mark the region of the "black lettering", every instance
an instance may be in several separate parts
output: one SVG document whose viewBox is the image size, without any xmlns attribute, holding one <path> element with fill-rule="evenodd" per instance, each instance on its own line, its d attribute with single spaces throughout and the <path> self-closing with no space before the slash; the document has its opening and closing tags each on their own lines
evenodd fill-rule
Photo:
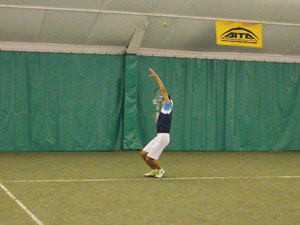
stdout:
<svg viewBox="0 0 300 225">
<path fill-rule="evenodd" d="M 227 38 L 235 38 L 235 34 L 234 36 L 235 32 L 234 34 L 233 32 L 228 34 L 224 37 Z"/>
<path fill-rule="evenodd" d="M 249 39 L 253 40 L 255 38 L 250 34 L 246 34 L 246 37 L 244 38 Z"/>
<path fill-rule="evenodd" d="M 246 34 L 243 33 L 237 33 L 239 34 L 241 39 L 244 37 L 242 36 Z"/>
<path fill-rule="evenodd" d="M 244 32 L 240 32 L 242 33 L 236 32 L 231 32 L 227 31 L 229 32 L 224 33 L 221 37 L 223 41 L 233 42 L 246 43 L 257 43 L 256 35 L 251 32 L 252 33 Z"/>
</svg>

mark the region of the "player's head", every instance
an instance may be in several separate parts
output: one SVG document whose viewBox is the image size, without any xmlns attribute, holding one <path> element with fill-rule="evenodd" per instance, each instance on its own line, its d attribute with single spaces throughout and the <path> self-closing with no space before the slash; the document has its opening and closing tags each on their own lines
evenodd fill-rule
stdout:
<svg viewBox="0 0 300 225">
<path fill-rule="evenodd" d="M 171 96 L 169 95 L 168 94 L 169 100 L 171 100 Z"/>
</svg>

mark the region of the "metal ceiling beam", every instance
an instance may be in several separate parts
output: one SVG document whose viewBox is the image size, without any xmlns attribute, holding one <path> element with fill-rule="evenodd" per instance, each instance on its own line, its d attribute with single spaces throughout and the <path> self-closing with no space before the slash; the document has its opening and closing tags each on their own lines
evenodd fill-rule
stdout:
<svg viewBox="0 0 300 225">
<path fill-rule="evenodd" d="M 186 58 L 209 59 L 227 60 L 250 61 L 256 61 L 271 62 L 294 63 L 300 63 L 300 56 L 292 55 L 265 54 L 246 53 L 234 52 L 202 52 L 182 51 L 170 50 L 156 49 L 144 48 L 140 48 L 137 53 L 137 55 L 149 56 L 168 57 Z"/>
<path fill-rule="evenodd" d="M 142 41 L 144 37 L 144 35 L 149 23 L 148 22 L 146 19 L 145 23 L 137 27 L 128 46 L 127 51 L 127 53 L 131 53 L 136 54 L 141 45 Z"/>
<path fill-rule="evenodd" d="M 101 46 L 85 45 L 81 45 L 59 44 L 49 44 L 43 43 L 9 42 L 0 42 L 0 51 L 14 51 L 37 52 L 47 52 L 64 53 L 68 53 L 91 54 L 118 54 L 123 55 L 126 51 L 126 47 L 120 46 Z"/>
<path fill-rule="evenodd" d="M 150 56 L 171 57 L 186 58 L 209 59 L 231 60 L 254 61 L 278 62 L 291 63 L 300 63 L 300 56 L 290 55 L 259 54 L 250 53 L 226 52 L 199 52 L 183 51 L 167 50 L 159 49 L 139 48 L 136 54 L 139 55 Z M 30 43 L 1 42 L 0 43 L 0 51 L 15 51 L 38 52 L 45 52 L 68 53 L 95 54 L 122 54 L 126 53 L 126 47 L 110 46 L 98 46 L 76 45 L 54 44 Z"/>
<path fill-rule="evenodd" d="M 233 19 L 225 18 L 211 17 L 189 16 L 185 15 L 167 14 L 150 13 L 140 12 L 118 11 L 109 10 L 87 9 L 73 8 L 69 8 L 38 6 L 30 6 L 14 5 L 0 4 L 0 8 L 9 8 L 24 9 L 41 10 L 62 11 L 82 12 L 93 13 L 113 14 L 122 15 L 143 16 L 156 17 L 171 18 L 180 19 L 201 20 L 206 20 L 213 21 L 220 20 L 235 21 L 247 23 L 259 23 L 268 25 L 289 26 L 300 27 L 300 23 L 294 23 L 274 22 L 270 21 L 248 20 Z"/>
</svg>

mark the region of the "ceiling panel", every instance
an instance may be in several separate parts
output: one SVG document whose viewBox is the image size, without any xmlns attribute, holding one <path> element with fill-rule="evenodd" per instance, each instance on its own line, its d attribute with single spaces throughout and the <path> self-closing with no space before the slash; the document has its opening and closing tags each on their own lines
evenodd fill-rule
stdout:
<svg viewBox="0 0 300 225">
<path fill-rule="evenodd" d="M 91 9 L 99 9 L 103 2 L 105 2 L 105 0 L 67 0 L 49 0 L 49 6 L 54 7 L 71 8 Z"/>
<path fill-rule="evenodd" d="M 257 0 L 253 0 L 249 1 L 238 1 L 236 4 L 235 10 L 229 13 L 236 15 L 236 18 L 249 20 L 264 21 L 275 21 L 274 19 L 281 9 L 286 3 L 286 1 L 278 0 L 263 0 L 265 1 Z M 276 21 L 277 22 L 284 22 L 286 21 L 280 20 Z M 228 16 L 230 15 L 225 15 Z"/>
<path fill-rule="evenodd" d="M 208 50 L 212 46 L 215 44 L 215 32 L 214 21 L 193 20 L 175 19 L 151 18 L 149 22 L 149 26 L 145 34 L 144 39 L 142 43 L 142 47 L 147 48 L 152 48 L 150 47 L 165 49 L 177 50 L 198 51 Z M 165 28 L 161 25 L 165 22 L 167 22 L 168 26 L 169 27 Z"/>
<path fill-rule="evenodd" d="M 89 37 L 86 43 L 90 45 L 100 45 L 123 46 L 128 46 L 130 40 L 137 26 L 138 25 L 143 23 L 146 19 L 146 17 L 138 16 L 118 15 L 118 16 L 107 14 L 101 14 L 97 22 L 94 27 L 93 31 Z"/>
<path fill-rule="evenodd" d="M 106 0 L 103 6 L 103 9 L 106 10 L 122 11 L 139 12 L 150 12 L 152 7 L 155 6 L 155 5 L 157 1 L 153 0 L 144 1 L 130 0 Z"/>
<path fill-rule="evenodd" d="M 169 18 L 162 18 L 154 17 L 149 19 L 149 25 L 145 33 L 145 35 L 142 43 L 142 47 L 151 48 L 161 48 L 163 44 L 176 25 L 176 20 Z M 162 24 L 165 22 L 169 25 L 165 29 Z"/>
<path fill-rule="evenodd" d="M 98 17 L 97 13 L 70 12 L 54 11 L 47 11 L 39 37 L 36 41 L 44 43 L 52 43 L 75 44 L 80 44 L 85 41 L 92 29 L 93 25 Z"/>
<path fill-rule="evenodd" d="M 189 1 L 175 0 L 157 0 L 153 6 L 151 12 L 161 14 L 181 14 L 181 13 L 185 8 L 188 4 Z"/>
<path fill-rule="evenodd" d="M 48 1 L 44 0 L 25 0 L 27 1 L 21 0 L 0 0 L 0 4 L 10 5 L 14 5 L 29 6 L 46 6 L 48 5 Z"/>
<path fill-rule="evenodd" d="M 218 11 L 221 11 L 222 6 L 228 6 L 227 1 L 231 1 L 234 1 L 232 0 L 228 0 L 226 1 L 222 0 L 206 1 L 208 0 L 190 0 L 186 1 L 178 0 L 172 1 L 174 0 L 160 0 L 157 5 L 157 6 L 155 10 L 156 13 L 163 13 L 193 16 L 214 16 L 218 15 Z M 220 5 L 219 7 L 216 7 L 216 1 L 218 1 Z M 223 7 L 224 11 L 228 7 Z"/>
<path fill-rule="evenodd" d="M 300 23 L 300 1 L 298 0 L 288 0 L 290 1 L 286 1 L 285 4 L 283 4 L 281 8 L 273 18 L 273 21 L 278 21 L 290 23 Z"/>
<path fill-rule="evenodd" d="M 260 50 L 259 54 L 260 53 L 283 54 L 290 55 L 294 55 L 296 49 L 295 49 L 297 45 L 300 41 L 300 27 L 277 26 L 271 25 L 265 25 L 264 27 L 263 38 L 264 48 Z M 298 48 L 297 51 L 297 55 L 300 55 L 300 48 Z"/>
<path fill-rule="evenodd" d="M 27 1 L 21 0 L 0 0 L 0 4 L 14 5 L 25 6 L 40 6 L 44 7 L 48 6 L 53 7 L 74 8 L 91 9 L 96 9 L 100 7 L 105 1 L 106 0 L 86 0 L 82 1 L 74 0 L 25 0 Z"/>
<path fill-rule="evenodd" d="M 280 9 L 284 4 L 284 1 L 280 0 L 263 0 L 265 1 L 257 0 L 246 1 L 244 0 L 212 0 L 214 1 L 207 0 L 203 1 L 199 0 L 192 0 L 189 4 L 185 10 L 184 15 L 200 16 L 199 15 L 206 17 L 225 18 L 231 19 L 250 20 L 265 20 L 269 21 L 277 14 Z"/>
<path fill-rule="evenodd" d="M 0 35 L 1 41 L 7 41 L 11 42 L 15 41 L 22 42 L 30 42 L 34 41 L 39 32 L 44 15 L 45 11 L 44 10 L 16 9 L 10 9 L 0 8 Z"/>
</svg>

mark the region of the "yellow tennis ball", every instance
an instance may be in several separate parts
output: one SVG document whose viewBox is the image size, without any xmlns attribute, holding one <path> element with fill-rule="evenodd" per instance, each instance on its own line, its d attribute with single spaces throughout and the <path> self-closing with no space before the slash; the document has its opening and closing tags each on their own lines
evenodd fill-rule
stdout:
<svg viewBox="0 0 300 225">
<path fill-rule="evenodd" d="M 162 24 L 164 28 L 165 28 L 169 25 L 165 22 Z"/>
</svg>

